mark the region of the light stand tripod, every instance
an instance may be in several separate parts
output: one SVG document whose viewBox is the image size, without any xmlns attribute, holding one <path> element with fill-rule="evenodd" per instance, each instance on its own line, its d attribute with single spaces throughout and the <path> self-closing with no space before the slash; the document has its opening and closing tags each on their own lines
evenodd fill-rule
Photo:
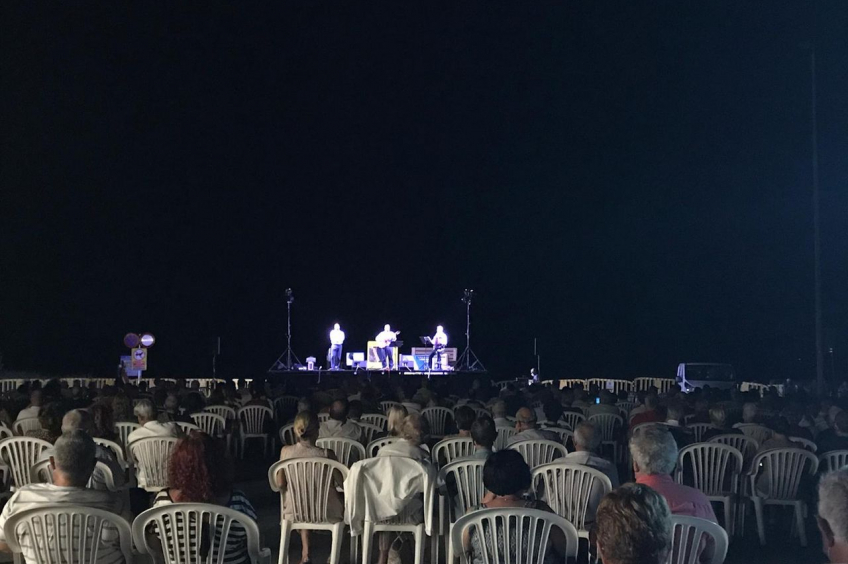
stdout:
<svg viewBox="0 0 848 564">
<path fill-rule="evenodd" d="M 285 290 L 287 302 L 287 348 L 278 358 L 269 370 L 269 372 L 284 370 L 292 370 L 295 365 L 301 365 L 300 361 L 292 349 L 291 344 L 291 306 L 294 301 L 293 293 L 290 287 Z M 293 364 L 292 360 L 296 361 Z"/>
<path fill-rule="evenodd" d="M 455 370 L 460 371 L 484 371 L 486 370 L 482 363 L 470 347 L 470 310 L 474 292 L 473 290 L 465 289 L 462 302 L 466 304 L 466 348 L 457 360 Z"/>
</svg>

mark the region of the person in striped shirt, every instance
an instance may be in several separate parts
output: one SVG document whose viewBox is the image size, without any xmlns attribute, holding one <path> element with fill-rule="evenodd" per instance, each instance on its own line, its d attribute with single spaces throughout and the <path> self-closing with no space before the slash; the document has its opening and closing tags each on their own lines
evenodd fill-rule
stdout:
<svg viewBox="0 0 848 564">
<path fill-rule="evenodd" d="M 105 510 L 119 515 L 129 522 L 131 518 L 129 507 L 123 502 L 121 497 L 111 492 L 94 490 L 86 487 L 95 466 L 96 445 L 90 436 L 81 429 L 62 435 L 56 442 L 50 459 L 53 470 L 53 483 L 44 483 L 21 486 L 9 500 L 0 514 L 0 550 L 8 552 L 4 528 L 7 519 L 18 512 L 51 504 L 81 506 Z M 97 564 L 117 564 L 123 561 L 117 529 L 105 523 L 100 541 L 101 545 L 98 551 Z M 26 564 L 39 563 L 37 546 L 50 539 L 32 537 L 27 529 L 20 529 L 19 540 Z"/>
<path fill-rule="evenodd" d="M 233 478 L 232 461 L 227 455 L 222 441 L 213 438 L 203 433 L 194 432 L 179 440 L 174 447 L 169 463 L 169 488 L 159 492 L 154 499 L 153 507 L 174 503 L 206 503 L 218 505 L 237 510 L 253 520 L 257 520 L 257 513 L 243 492 L 233 489 Z M 250 561 L 247 549 L 247 532 L 240 524 L 233 522 L 226 541 L 224 564 L 246 564 Z M 208 539 L 201 539 L 201 553 L 205 543 L 208 547 Z M 216 538 L 216 547 L 220 541 Z"/>
</svg>

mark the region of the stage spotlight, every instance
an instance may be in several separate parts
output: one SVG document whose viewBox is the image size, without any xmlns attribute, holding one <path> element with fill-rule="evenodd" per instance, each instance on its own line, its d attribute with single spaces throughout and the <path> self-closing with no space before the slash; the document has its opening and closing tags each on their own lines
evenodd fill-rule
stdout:
<svg viewBox="0 0 848 564">
<path fill-rule="evenodd" d="M 293 293 L 291 288 L 287 288 L 285 291 L 287 301 L 288 305 L 294 302 L 294 298 Z"/>
<path fill-rule="evenodd" d="M 470 304 L 473 298 L 474 293 L 474 289 L 465 289 L 463 298 L 461 298 L 461 301 L 466 304 Z"/>
</svg>

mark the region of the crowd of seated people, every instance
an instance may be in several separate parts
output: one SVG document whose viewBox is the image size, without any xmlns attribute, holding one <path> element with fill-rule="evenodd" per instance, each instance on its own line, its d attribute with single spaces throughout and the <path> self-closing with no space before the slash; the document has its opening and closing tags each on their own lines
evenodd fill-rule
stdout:
<svg viewBox="0 0 848 564">
<path fill-rule="evenodd" d="M 40 428 L 26 433 L 54 444 L 42 457 L 51 460 L 53 483 L 22 487 L 12 495 L 0 515 L 0 528 L 10 512 L 63 498 L 56 488 L 71 488 L 67 503 L 78 503 L 91 493 L 91 504 L 130 517 L 147 507 L 187 500 L 230 506 L 255 519 L 253 505 L 234 487 L 231 461 L 224 442 L 198 433 L 183 437 L 177 422 L 191 422 L 191 415 L 213 405 L 274 407 L 273 399 L 285 395 L 299 398 L 286 413 L 275 412 L 272 433 L 293 420 L 295 441 L 280 450 L 279 460 L 303 457 L 335 458 L 333 451 L 315 446 L 318 438 L 349 438 L 368 446 L 360 423 L 365 414 L 380 413 L 387 417 L 385 435 L 397 439 L 379 449 L 376 456 L 391 466 L 395 459 L 412 459 L 435 473 L 436 467 L 430 453 L 438 439 L 430 437 L 426 407 L 448 407 L 453 415 L 444 436 L 469 438 L 474 446 L 469 458 L 486 461 L 484 480 L 487 492 L 482 506 L 551 509 L 533 497 L 528 468 L 519 452 L 507 448 L 521 441 L 542 439 L 565 443 L 569 452 L 561 461 L 602 471 L 609 479 L 614 491 L 602 500 L 596 494 L 587 510 L 586 525 L 597 535 L 598 547 L 608 562 L 629 562 L 622 549 L 623 527 L 630 533 L 644 527 L 654 531 L 633 541 L 645 562 L 664 553 L 668 541 L 655 527 L 665 527 L 668 515 L 692 516 L 719 522 L 705 494 L 674 479 L 680 448 L 697 442 L 690 426 L 709 424 L 700 436 L 703 443 L 720 435 L 743 434 L 756 438 L 759 451 L 806 447 L 796 439 L 813 441 L 819 454 L 848 448 L 848 404 L 839 397 L 819 399 L 800 390 L 783 398 L 771 390 L 764 394 L 706 389 L 683 395 L 675 389 L 661 395 L 654 389 L 629 395 L 578 386 L 566 389 L 517 383 L 497 388 L 482 378 L 468 389 L 458 389 L 454 383 L 413 379 L 386 381 L 329 377 L 320 385 L 255 380 L 249 385 L 222 384 L 205 393 L 180 381 L 153 380 L 152 385 L 131 385 L 121 380 L 101 390 L 57 381 L 24 384 L 0 402 L 0 421 L 8 426 L 21 419 L 39 418 Z M 104 462 L 121 486 L 126 477 L 109 449 L 89 441 L 96 438 L 118 441 L 114 423 L 133 422 L 141 426 L 127 436 L 127 443 L 146 437 L 179 437 L 171 460 L 170 487 L 154 497 L 134 495 L 131 509 L 108 499 L 110 495 L 93 462 Z M 832 498 L 820 506 L 818 522 L 832 559 L 845 553 L 848 494 L 843 473 L 820 483 Z M 602 432 L 592 415 L 619 415 L 623 423 L 613 438 L 630 453 L 631 464 L 602 448 Z M 379 541 L 381 563 L 396 559 L 397 537 L 386 534 Z M 565 428 L 563 414 L 580 412 L 588 418 L 574 426 L 568 439 L 552 430 Z M 333 519 L 344 518 L 346 494 L 328 500 Z M 500 428 L 513 428 L 505 450 L 497 452 L 494 445 Z M 312 558 L 309 532 L 301 532 L 302 561 Z M 464 540 L 473 560 L 479 560 L 479 540 L 470 535 Z M 247 558 L 236 534 L 232 563 Z M 560 555 L 560 538 L 552 537 L 550 555 Z M 82 468 L 76 452 L 94 453 Z M 393 402 L 384 412 L 379 402 Z M 492 414 L 478 416 L 477 409 Z"/>
</svg>

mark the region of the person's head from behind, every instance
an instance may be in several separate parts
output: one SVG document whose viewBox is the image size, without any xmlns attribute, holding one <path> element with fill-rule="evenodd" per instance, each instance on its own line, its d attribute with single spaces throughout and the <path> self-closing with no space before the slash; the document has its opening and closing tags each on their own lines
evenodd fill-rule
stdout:
<svg viewBox="0 0 848 564">
<path fill-rule="evenodd" d="M 579 423 L 574 430 L 573 438 L 573 442 L 577 451 L 596 452 L 601 443 L 602 437 L 600 431 L 597 427 L 594 422 L 586 420 Z"/>
<path fill-rule="evenodd" d="M 497 496 L 519 496 L 531 486 L 532 475 L 529 467 L 523 457 L 517 450 L 506 449 L 494 453 L 487 459 L 483 469 L 483 482 L 486 490 Z"/>
<path fill-rule="evenodd" d="M 635 429 L 629 444 L 634 470 L 637 475 L 670 475 L 676 466 L 678 454 L 678 447 L 672 434 L 665 425 L 648 425 Z"/>
<path fill-rule="evenodd" d="M 645 398 L 645 402 L 644 403 L 646 410 L 651 411 L 656 410 L 659 405 L 659 401 L 657 395 L 653 393 L 649 393 Z"/>
<path fill-rule="evenodd" d="M 346 421 L 349 411 L 349 404 L 347 399 L 337 399 L 330 404 L 329 415 L 331 419 L 342 423 Z"/>
<path fill-rule="evenodd" d="M 62 420 L 64 415 L 64 411 L 60 403 L 56 402 L 52 402 L 45 405 L 40 411 L 38 417 L 39 422 L 43 430 L 47 431 L 49 435 L 56 437 L 61 434 Z"/>
<path fill-rule="evenodd" d="M 172 414 L 176 414 L 179 408 L 180 402 L 178 395 L 171 393 L 166 396 L 164 403 L 164 408 L 167 413 Z"/>
<path fill-rule="evenodd" d="M 474 421 L 471 426 L 470 433 L 476 447 L 483 448 L 491 450 L 497 437 L 497 430 L 493 419 L 488 416 L 481 416 Z"/>
<path fill-rule="evenodd" d="M 600 403 L 607 405 L 614 405 L 616 400 L 615 395 L 611 392 L 607 390 L 602 390 L 599 396 L 600 400 Z"/>
<path fill-rule="evenodd" d="M 428 431 L 426 420 L 418 413 L 411 413 L 404 418 L 400 431 L 400 437 L 415 446 L 419 446 L 425 441 Z"/>
<path fill-rule="evenodd" d="M 493 418 L 506 418 L 506 413 L 507 407 L 505 401 L 499 400 L 492 404 L 491 409 L 492 414 Z"/>
<path fill-rule="evenodd" d="M 137 403 L 133 409 L 133 412 L 137 419 L 139 424 L 144 425 L 149 422 L 156 420 L 157 412 L 155 405 L 150 399 L 143 399 Z"/>
<path fill-rule="evenodd" d="M 471 407 L 464 405 L 454 409 L 454 420 L 460 436 L 470 436 L 471 427 L 476 418 L 476 412 Z"/>
<path fill-rule="evenodd" d="M 543 407 L 545 418 L 550 424 L 556 424 L 561 418 L 563 414 L 563 409 L 562 404 L 558 401 L 552 399 L 544 402 Z"/>
<path fill-rule="evenodd" d="M 848 561 L 848 469 L 843 468 L 826 474 L 819 482 L 818 491 L 819 496 L 817 523 L 821 532 L 823 549 L 832 563 Z"/>
<path fill-rule="evenodd" d="M 752 402 L 748 402 L 743 405 L 742 416 L 744 423 L 755 423 L 757 419 L 758 413 L 758 408 L 757 404 Z"/>
<path fill-rule="evenodd" d="M 627 484 L 612 491 L 603 498 L 597 510 L 596 519 L 597 546 L 605 564 L 664 564 L 672 547 L 672 530 L 671 513 L 667 503 L 662 496 L 650 487 L 639 484 Z"/>
<path fill-rule="evenodd" d="M 406 417 L 407 417 L 408 413 L 407 409 L 401 405 L 394 405 L 389 408 L 387 415 L 387 427 L 389 436 L 400 436 L 401 428 Z"/>
<path fill-rule="evenodd" d="M 354 400 L 349 402 L 348 418 L 357 421 L 360 419 L 363 414 L 363 406 L 361 400 Z"/>
<path fill-rule="evenodd" d="M 709 412 L 710 421 L 713 426 L 719 428 L 724 428 L 727 423 L 727 414 L 725 408 L 721 406 L 715 406 L 710 409 Z"/>
<path fill-rule="evenodd" d="M 318 438 L 320 426 L 319 420 L 316 414 L 310 411 L 301 411 L 296 415 L 293 425 L 294 433 L 298 441 L 314 442 Z"/>
<path fill-rule="evenodd" d="M 93 437 L 102 438 L 108 438 L 112 436 L 114 432 L 114 421 L 112 408 L 109 403 L 97 402 L 88 409 L 92 419 L 92 428 L 91 433 Z"/>
<path fill-rule="evenodd" d="M 173 501 L 196 503 L 209 503 L 218 495 L 229 490 L 232 482 L 231 463 L 221 442 L 203 433 L 194 432 L 176 442 L 169 461 L 168 473 L 171 490 L 178 497 Z"/>
<path fill-rule="evenodd" d="M 667 412 L 666 421 L 674 421 L 682 423 L 684 412 L 684 407 L 681 403 L 677 402 L 673 402 L 668 405 Z"/>
<path fill-rule="evenodd" d="M 77 432 L 75 431 L 82 431 L 92 436 L 93 430 L 93 420 L 89 411 L 81 409 L 74 409 L 65 414 L 62 420 L 61 427 L 62 434 Z"/>
<path fill-rule="evenodd" d="M 536 428 L 536 418 L 535 413 L 531 408 L 521 407 L 516 414 L 516 424 L 515 429 L 520 432 Z"/>
<path fill-rule="evenodd" d="M 65 434 L 58 438 L 54 446 L 53 454 L 50 458 L 54 471 L 54 483 L 61 486 L 86 487 L 96 464 L 96 447 L 92 438 L 82 430 L 76 430 Z"/>
<path fill-rule="evenodd" d="M 836 432 L 841 435 L 845 435 L 848 434 L 848 412 L 844 411 L 839 411 L 836 415 L 834 419 L 834 427 Z"/>
<path fill-rule="evenodd" d="M 41 388 L 35 388 L 30 393 L 30 405 L 33 406 L 40 407 L 42 404 L 42 400 L 43 396 Z"/>
<path fill-rule="evenodd" d="M 128 422 L 133 416 L 133 407 L 132 400 L 125 394 L 121 393 L 112 398 L 112 410 L 113 420 L 117 422 Z"/>
</svg>

